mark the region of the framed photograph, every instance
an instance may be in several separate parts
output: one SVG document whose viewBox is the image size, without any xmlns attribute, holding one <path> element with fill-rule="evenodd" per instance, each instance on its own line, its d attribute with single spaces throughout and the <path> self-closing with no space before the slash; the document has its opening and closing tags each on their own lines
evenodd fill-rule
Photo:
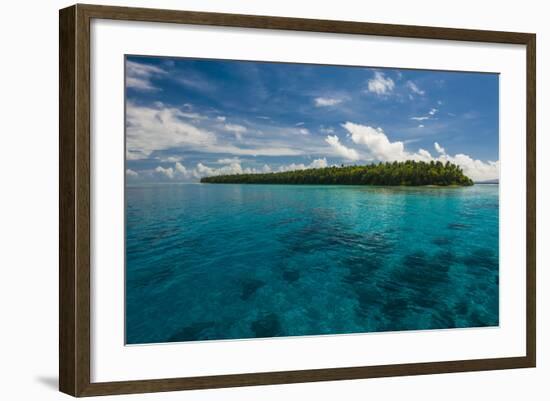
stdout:
<svg viewBox="0 0 550 401">
<path fill-rule="evenodd" d="M 85 396 L 535 367 L 535 34 L 196 12 L 76 5 L 60 12 L 60 390 L 74 396 Z"/>
</svg>

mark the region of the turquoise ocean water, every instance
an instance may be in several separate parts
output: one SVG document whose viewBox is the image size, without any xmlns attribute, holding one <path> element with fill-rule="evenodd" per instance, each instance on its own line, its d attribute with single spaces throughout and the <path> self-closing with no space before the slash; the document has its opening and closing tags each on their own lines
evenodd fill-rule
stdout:
<svg viewBox="0 0 550 401">
<path fill-rule="evenodd" d="M 128 344 L 370 332 L 496 326 L 499 322 L 498 295 L 498 185 L 479 185 L 461 188 L 204 184 L 157 185 L 126 187 L 126 339 Z"/>
</svg>

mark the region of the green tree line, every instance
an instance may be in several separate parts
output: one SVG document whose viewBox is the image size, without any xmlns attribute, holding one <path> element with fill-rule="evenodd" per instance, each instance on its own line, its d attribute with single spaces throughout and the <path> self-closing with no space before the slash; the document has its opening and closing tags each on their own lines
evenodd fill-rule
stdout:
<svg viewBox="0 0 550 401">
<path fill-rule="evenodd" d="M 410 186 L 433 185 L 446 186 L 450 185 L 469 186 L 474 184 L 469 177 L 465 176 L 461 168 L 449 162 L 443 163 L 439 161 L 426 162 L 409 160 L 402 162 L 386 162 L 374 164 L 333 167 L 280 172 L 249 174 L 242 174 L 211 176 L 201 178 L 201 183 L 227 183 L 250 184 L 312 184 L 335 185 L 399 185 Z"/>
</svg>

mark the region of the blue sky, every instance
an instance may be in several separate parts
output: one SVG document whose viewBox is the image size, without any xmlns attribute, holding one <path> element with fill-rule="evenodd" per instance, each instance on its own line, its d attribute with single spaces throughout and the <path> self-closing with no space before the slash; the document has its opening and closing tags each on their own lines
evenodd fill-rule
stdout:
<svg viewBox="0 0 550 401">
<path fill-rule="evenodd" d="M 345 164 L 364 164 L 381 161 L 406 160 L 447 160 L 459 164 L 472 179 L 481 180 L 498 178 L 498 110 L 499 86 L 497 74 L 473 73 L 358 67 L 134 56 L 126 58 L 126 124 L 127 178 L 138 181 L 197 181 L 201 176 L 232 173 L 277 171 Z"/>
</svg>

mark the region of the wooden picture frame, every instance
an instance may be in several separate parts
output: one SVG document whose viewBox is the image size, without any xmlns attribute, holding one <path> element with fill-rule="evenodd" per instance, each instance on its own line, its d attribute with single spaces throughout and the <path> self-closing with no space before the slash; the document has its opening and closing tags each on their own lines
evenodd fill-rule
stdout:
<svg viewBox="0 0 550 401">
<path fill-rule="evenodd" d="M 536 347 L 535 208 L 536 204 L 535 173 L 535 123 L 536 119 L 535 90 L 536 62 L 535 58 L 536 34 L 381 24 L 354 22 L 164 10 L 86 5 L 79 4 L 60 10 L 59 23 L 60 30 L 59 109 L 60 138 L 59 193 L 59 253 L 60 257 L 59 330 L 59 391 L 75 396 L 87 396 L 259 385 L 444 373 L 534 367 L 536 363 Z M 90 200 L 90 20 L 102 19 L 167 23 L 334 33 L 513 44 L 526 45 L 527 107 L 526 130 L 527 134 L 526 253 L 526 356 L 513 357 L 358 367 L 335 368 L 163 379 L 92 383 L 90 379 L 91 346 L 90 323 Z"/>
</svg>

